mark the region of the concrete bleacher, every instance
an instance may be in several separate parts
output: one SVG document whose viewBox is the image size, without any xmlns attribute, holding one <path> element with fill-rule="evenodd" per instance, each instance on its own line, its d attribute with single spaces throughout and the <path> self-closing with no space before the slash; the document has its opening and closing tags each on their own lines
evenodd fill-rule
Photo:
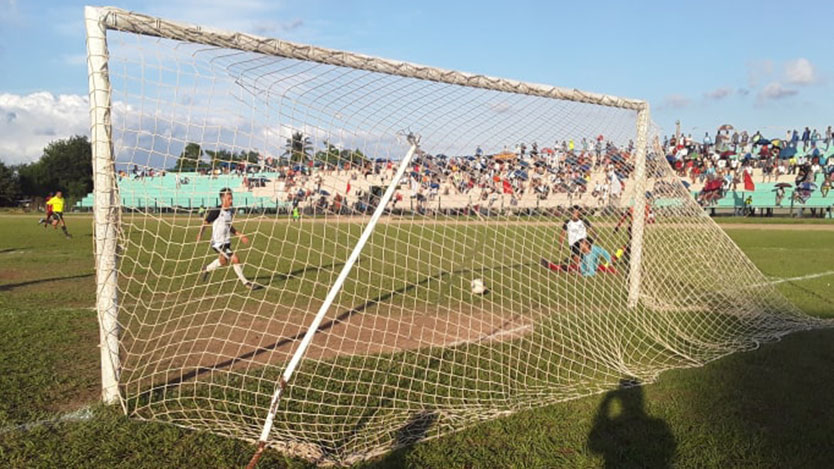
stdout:
<svg viewBox="0 0 834 469">
<path fill-rule="evenodd" d="M 230 187 L 235 193 L 235 206 L 268 209 L 285 209 L 291 205 L 292 195 L 300 189 L 313 196 L 305 198 L 302 208 L 311 206 L 319 199 L 318 188 L 326 191 L 328 202 L 332 203 L 337 193 L 343 198 L 343 206 L 353 207 L 360 199 L 360 195 L 366 195 L 389 184 L 394 170 L 386 169 L 379 174 L 371 174 L 366 177 L 357 171 L 315 171 L 312 175 L 295 178 L 292 184 L 277 173 L 269 172 L 246 175 L 251 180 L 262 179 L 266 184 L 246 188 L 243 175 L 223 174 L 210 176 L 193 173 L 168 174 L 142 178 L 120 177 L 118 183 L 122 207 L 130 209 L 188 210 L 219 205 L 219 190 L 224 187 Z M 593 198 L 591 191 L 598 182 L 605 184 L 605 173 L 594 169 L 588 176 L 587 191 L 584 195 L 560 193 L 552 193 L 544 200 L 539 199 L 538 193 L 529 188 L 521 195 L 490 193 L 485 200 L 479 187 L 462 194 L 445 177 L 436 193 L 424 192 L 423 208 L 436 209 L 461 209 L 474 205 L 483 207 L 528 209 L 565 206 L 577 203 L 588 206 L 595 206 L 601 203 Z M 757 189 L 752 192 L 743 190 L 729 191 L 725 196 L 707 208 L 714 209 L 738 209 L 746 206 L 745 199 L 752 197 L 750 208 L 831 207 L 834 199 L 826 197 L 817 189 L 803 205 L 793 202 L 793 186 L 795 175 L 785 174 L 766 183 L 762 183 L 762 169 L 756 168 L 752 174 Z M 413 189 L 407 184 L 401 184 L 399 191 L 403 201 L 398 207 L 415 209 L 418 205 Z M 790 184 L 779 206 L 775 203 L 775 185 L 781 183 Z M 77 208 L 88 209 L 93 207 L 93 194 L 89 194 L 75 204 Z M 628 179 L 621 200 L 625 202 L 632 196 Z M 695 198 L 704 182 L 698 182 L 689 188 Z M 821 163 L 834 156 L 833 148 L 820 157 Z M 818 188 L 823 183 L 823 177 L 820 173 L 816 181 Z M 351 190 L 346 194 L 349 182 Z"/>
<path fill-rule="evenodd" d="M 124 177 L 119 179 L 118 184 L 122 206 L 128 208 L 157 208 L 161 209 L 210 207 L 219 205 L 219 191 L 226 186 L 234 190 L 236 206 L 275 206 L 275 202 L 267 197 L 260 197 L 246 190 L 242 185 L 243 177 L 236 175 L 203 176 L 196 173 L 181 173 L 179 186 L 175 174 L 140 178 Z M 78 208 L 92 208 L 94 200 L 92 192 L 76 203 Z M 269 175 L 256 175 L 251 177 L 269 177 Z"/>
<path fill-rule="evenodd" d="M 776 186 L 780 182 L 772 182 L 764 183 L 756 182 L 754 191 L 737 190 L 727 192 L 725 196 L 714 203 L 707 208 L 722 209 L 735 209 L 747 206 L 745 202 L 749 196 L 751 200 L 750 208 L 761 209 L 786 208 L 828 208 L 834 205 L 834 191 L 826 196 L 818 189 L 813 191 L 808 199 L 803 203 L 796 202 L 793 197 L 795 188 L 791 187 L 786 188 L 780 205 L 776 205 Z M 783 176 L 781 182 L 793 184 L 794 175 L 787 177 Z M 815 182 L 819 188 L 824 180 L 824 175 L 818 174 Z M 692 196 L 697 197 L 698 192 L 694 191 Z"/>
</svg>

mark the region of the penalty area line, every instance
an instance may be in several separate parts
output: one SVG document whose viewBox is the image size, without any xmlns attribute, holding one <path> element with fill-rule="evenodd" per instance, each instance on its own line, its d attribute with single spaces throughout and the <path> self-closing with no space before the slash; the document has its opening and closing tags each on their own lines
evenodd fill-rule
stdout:
<svg viewBox="0 0 834 469">
<path fill-rule="evenodd" d="M 62 423 L 69 422 L 77 422 L 90 420 L 93 414 L 91 407 L 83 407 L 74 411 L 59 415 L 53 418 L 40 420 L 14 425 L 9 425 L 4 427 L 0 427 L 0 435 L 12 432 L 25 432 L 43 426 L 51 426 Z"/>
<path fill-rule="evenodd" d="M 834 269 L 829 271 L 812 274 L 787 278 L 778 278 L 768 282 L 761 283 L 762 286 L 767 285 L 774 285 L 787 282 L 807 280 L 831 275 L 834 275 Z"/>
</svg>

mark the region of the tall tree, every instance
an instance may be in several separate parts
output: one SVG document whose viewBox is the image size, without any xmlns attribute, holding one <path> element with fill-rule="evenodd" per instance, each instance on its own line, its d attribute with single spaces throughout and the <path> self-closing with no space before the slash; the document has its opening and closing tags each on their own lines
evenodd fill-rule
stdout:
<svg viewBox="0 0 834 469">
<path fill-rule="evenodd" d="M 236 162 L 236 155 L 232 154 L 229 150 L 224 149 L 215 151 L 211 150 L 204 150 L 205 154 L 210 158 L 210 164 L 211 168 L 220 168 L 223 163 L 227 164 L 231 163 Z"/>
<path fill-rule="evenodd" d="M 203 155 L 203 151 L 198 143 L 189 142 L 185 147 L 178 158 L 176 166 L 171 170 L 181 172 L 193 172 L 199 169 L 210 169 L 212 165 L 210 165 L 202 159 Z"/>
<path fill-rule="evenodd" d="M 91 146 L 86 136 L 75 136 L 52 142 L 44 148 L 43 154 L 37 162 L 21 166 L 18 170 L 22 192 L 27 195 L 42 195 L 49 191 L 62 190 L 69 198 L 80 198 L 91 192 L 93 187 Z"/>
<path fill-rule="evenodd" d="M 352 150 L 342 150 L 341 156 L 344 161 L 348 161 L 355 165 L 363 165 L 367 162 L 371 161 L 362 151 L 358 149 Z"/>
<path fill-rule="evenodd" d="M 288 156 L 291 161 L 296 162 L 302 162 L 311 159 L 311 153 L 313 149 L 313 145 L 310 138 L 305 136 L 300 132 L 294 132 L 291 139 L 287 139 L 283 156 Z"/>
<path fill-rule="evenodd" d="M 324 141 L 326 149 L 316 152 L 316 161 L 321 161 L 334 166 L 339 165 L 341 158 L 341 150 L 330 142 Z"/>
<path fill-rule="evenodd" d="M 18 176 L 12 167 L 8 167 L 4 163 L 0 162 L 0 206 L 10 206 L 15 205 L 21 193 Z"/>
</svg>

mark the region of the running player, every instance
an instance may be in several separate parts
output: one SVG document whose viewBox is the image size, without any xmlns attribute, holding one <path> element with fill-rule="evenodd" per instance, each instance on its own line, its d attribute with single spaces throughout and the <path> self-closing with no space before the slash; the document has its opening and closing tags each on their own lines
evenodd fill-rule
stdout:
<svg viewBox="0 0 834 469">
<path fill-rule="evenodd" d="M 68 233 L 65 221 L 63 215 L 65 200 L 62 196 L 62 191 L 56 191 L 55 195 L 49 199 L 46 206 L 51 206 L 52 212 L 52 218 L 51 225 L 57 230 L 59 223 L 66 238 L 71 238 L 71 235 Z"/>
<path fill-rule="evenodd" d="M 218 253 L 218 258 L 206 266 L 201 271 L 203 280 L 207 279 L 210 272 L 230 263 L 235 273 L 244 286 L 253 290 L 259 287 L 255 284 L 247 280 L 243 273 L 239 258 L 231 249 L 231 235 L 238 236 L 244 244 L 248 244 L 249 238 L 235 229 L 232 224 L 234 214 L 233 201 L 233 194 L 230 188 L 224 188 L 219 191 L 221 206 L 207 211 L 206 217 L 196 240 L 200 240 L 206 227 L 211 226 L 212 231 L 211 240 L 211 248 Z"/>
<path fill-rule="evenodd" d="M 54 195 L 51 191 L 45 199 L 46 217 L 39 219 L 38 223 L 43 225 L 45 229 L 51 224 L 51 220 L 53 216 L 53 209 L 50 201 Z"/>
</svg>

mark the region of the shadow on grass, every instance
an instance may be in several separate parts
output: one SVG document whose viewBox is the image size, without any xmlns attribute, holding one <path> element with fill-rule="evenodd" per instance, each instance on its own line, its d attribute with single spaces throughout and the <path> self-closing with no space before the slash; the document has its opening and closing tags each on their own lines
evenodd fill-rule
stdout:
<svg viewBox="0 0 834 469">
<path fill-rule="evenodd" d="M 753 352 L 736 354 L 708 365 L 699 380 L 694 383 L 688 406 L 701 429 L 690 437 L 705 439 L 704 435 L 721 435 L 712 440 L 723 459 L 716 462 L 715 467 L 777 467 L 781 468 L 834 467 L 834 408 L 830 404 L 831 391 L 834 387 L 834 328 L 790 334 L 777 343 L 766 344 Z"/>
<path fill-rule="evenodd" d="M 293 278 L 300 276 L 309 272 L 316 272 L 324 270 L 338 268 L 344 265 L 344 262 L 336 262 L 326 265 L 311 265 L 286 273 L 275 275 L 264 275 L 255 277 L 254 280 L 258 283 L 266 283 L 270 285 L 276 282 L 285 282 Z"/>
<path fill-rule="evenodd" d="M 0 254 L 2 254 L 20 251 L 25 251 L 31 249 L 31 247 L 22 247 L 16 248 L 17 247 L 13 248 L 0 249 Z"/>
<path fill-rule="evenodd" d="M 791 281 L 786 283 L 787 284 L 803 292 L 803 294 L 810 296 L 825 303 L 828 303 L 832 301 L 832 298 L 828 298 L 812 290 L 801 285 L 796 281 Z"/>
<path fill-rule="evenodd" d="M 421 441 L 428 435 L 438 418 L 437 413 L 430 411 L 422 411 L 412 416 L 399 430 L 394 437 L 393 447 L 397 448 L 380 459 L 372 462 L 371 466 L 376 467 L 387 467 L 396 468 L 407 467 L 407 456 L 413 449 L 413 445 Z"/>
<path fill-rule="evenodd" d="M 605 468 L 666 468 L 671 467 L 672 458 L 675 454 L 676 442 L 668 425 L 661 419 L 652 417 L 646 413 L 643 390 L 638 380 L 621 380 L 619 388 L 607 393 L 599 407 L 593 421 L 593 427 L 588 437 L 588 446 L 593 453 L 603 455 Z"/>
<path fill-rule="evenodd" d="M 0 286 L 0 291 L 8 291 L 27 286 L 53 282 L 57 282 L 76 279 L 93 277 L 96 273 L 90 273 L 86 274 L 83 274 L 71 276 L 59 277 L 31 280 L 23 282 L 1 285 Z"/>
</svg>

